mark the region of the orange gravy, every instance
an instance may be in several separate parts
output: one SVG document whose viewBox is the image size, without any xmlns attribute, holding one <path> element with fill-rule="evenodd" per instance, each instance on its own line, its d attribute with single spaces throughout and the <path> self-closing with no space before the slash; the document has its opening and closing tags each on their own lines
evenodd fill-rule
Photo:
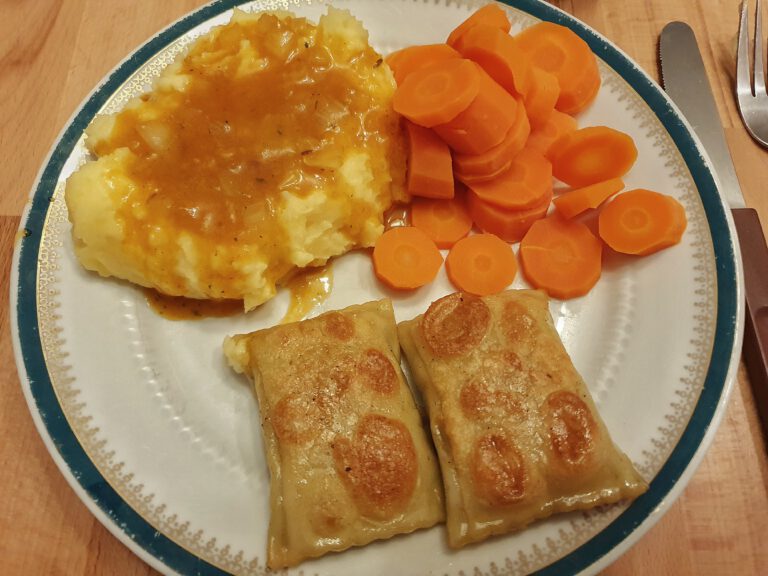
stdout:
<svg viewBox="0 0 768 576">
<path fill-rule="evenodd" d="M 227 317 L 243 312 L 243 300 L 203 300 L 165 295 L 152 289 L 144 288 L 144 292 L 146 300 L 152 310 L 164 318 L 171 320 L 196 320 L 208 317 Z"/>
<path fill-rule="evenodd" d="M 330 264 L 323 267 L 310 269 L 300 272 L 289 281 L 287 285 L 291 292 L 291 300 L 287 311 L 280 323 L 283 324 L 302 320 L 313 308 L 326 300 L 332 290 L 333 282 L 332 269 Z"/>
</svg>

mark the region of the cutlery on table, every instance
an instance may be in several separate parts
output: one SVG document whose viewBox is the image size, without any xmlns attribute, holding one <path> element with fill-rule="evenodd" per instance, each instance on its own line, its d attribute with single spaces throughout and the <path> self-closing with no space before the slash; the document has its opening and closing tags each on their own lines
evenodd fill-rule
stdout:
<svg viewBox="0 0 768 576">
<path fill-rule="evenodd" d="M 705 148 L 721 183 L 721 193 L 731 208 L 741 250 L 744 272 L 746 311 L 743 353 L 764 433 L 768 437 L 768 250 L 756 210 L 746 207 L 725 138 L 720 119 L 694 33 L 688 25 L 682 22 L 673 22 L 666 25 L 661 34 L 659 43 L 662 83 L 667 93 L 684 114 Z M 755 57 L 760 70 L 754 74 L 758 89 L 763 91 L 761 98 L 755 99 L 764 109 L 763 115 L 768 118 L 768 97 L 765 93 L 761 58 Z M 748 63 L 741 56 L 741 48 L 747 51 L 741 41 L 737 68 L 744 69 L 749 82 Z M 746 35 L 745 14 L 743 10 L 741 32 Z M 760 53 L 760 41 L 758 37 L 755 54 Z"/>
</svg>

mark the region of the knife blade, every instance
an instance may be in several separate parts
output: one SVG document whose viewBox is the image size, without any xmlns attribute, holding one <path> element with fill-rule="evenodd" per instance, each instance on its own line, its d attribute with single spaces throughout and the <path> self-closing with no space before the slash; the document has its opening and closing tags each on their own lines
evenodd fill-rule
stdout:
<svg viewBox="0 0 768 576">
<path fill-rule="evenodd" d="M 768 438 L 768 249 L 757 212 L 746 207 L 697 42 L 693 30 L 684 22 L 671 22 L 663 28 L 659 41 L 659 49 L 662 83 L 666 92 L 680 109 L 701 141 L 718 175 L 723 196 L 731 208 L 741 250 L 744 273 L 746 308 L 744 342 L 742 352 L 764 433 Z"/>
</svg>

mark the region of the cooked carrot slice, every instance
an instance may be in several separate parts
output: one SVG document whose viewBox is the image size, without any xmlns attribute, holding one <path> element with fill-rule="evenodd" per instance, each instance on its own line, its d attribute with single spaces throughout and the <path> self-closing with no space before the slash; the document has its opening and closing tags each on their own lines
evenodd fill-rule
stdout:
<svg viewBox="0 0 768 576">
<path fill-rule="evenodd" d="M 530 88 L 532 68 L 528 58 L 517 45 L 513 37 L 503 30 L 497 27 L 482 24 L 473 27 L 466 32 L 462 39 L 461 52 L 463 56 L 476 62 L 495 80 L 511 94 L 527 94 Z"/>
<path fill-rule="evenodd" d="M 506 33 L 510 30 L 511 24 L 504 10 L 497 3 L 490 3 L 478 9 L 449 34 L 446 43 L 461 52 L 464 40 L 463 36 L 473 27 L 479 25 L 488 25 L 499 29 Z"/>
<path fill-rule="evenodd" d="M 643 189 L 636 189 L 620 194 L 602 209 L 599 218 L 599 234 L 606 244 L 618 252 L 637 255 L 647 255 L 679 243 L 688 223 L 684 208 L 679 202 L 670 196 Z"/>
<path fill-rule="evenodd" d="M 519 252 L 522 269 L 526 278 L 534 287 L 545 290 L 552 298 L 567 299 L 584 295 L 596 284 L 601 274 L 602 242 L 592 234 L 587 226 L 575 220 L 566 220 L 556 213 L 534 223 L 521 241 Z"/>
<path fill-rule="evenodd" d="M 525 108 L 518 99 L 515 120 L 501 143 L 485 152 L 477 155 L 454 153 L 453 160 L 456 177 L 463 181 L 480 181 L 499 174 L 501 170 L 509 166 L 512 158 L 520 152 L 526 144 L 531 130 Z M 480 176 L 479 180 L 474 178 Z"/>
<path fill-rule="evenodd" d="M 532 80 L 530 89 L 524 98 L 524 105 L 531 125 L 534 129 L 545 125 L 555 110 L 555 105 L 558 99 L 560 92 L 559 84 L 557 79 L 554 75 L 534 67 L 532 73 Z"/>
<path fill-rule="evenodd" d="M 402 84 L 403 80 L 412 72 L 423 68 L 435 63 L 450 59 L 458 59 L 462 57 L 460 53 L 450 46 L 446 44 L 431 44 L 427 45 L 418 45 L 410 46 L 392 53 L 384 59 L 392 71 L 398 85 Z"/>
<path fill-rule="evenodd" d="M 393 99 L 393 109 L 419 126 L 430 127 L 451 121 L 467 108 L 475 99 L 480 88 L 480 72 L 476 64 L 467 59 L 451 59 L 434 63 L 409 74 L 395 92 Z"/>
<path fill-rule="evenodd" d="M 524 149 L 514 157 L 509 169 L 496 178 L 490 181 L 468 184 L 469 188 L 476 194 L 479 199 L 502 208 L 513 210 L 525 210 L 541 204 L 547 198 L 552 198 L 552 167 L 547 159 L 537 152 L 529 149 Z"/>
<path fill-rule="evenodd" d="M 468 206 L 469 212 L 475 224 L 482 230 L 496 235 L 508 242 L 517 242 L 522 238 L 534 222 L 546 216 L 552 197 L 551 192 L 537 205 L 525 210 L 511 210 L 502 208 L 482 200 L 474 193 L 470 191 L 468 195 Z"/>
<path fill-rule="evenodd" d="M 554 110 L 545 124 L 532 130 L 526 143 L 526 147 L 537 150 L 548 157 L 551 146 L 563 136 L 577 130 L 577 123 L 574 118 L 557 110 Z"/>
<path fill-rule="evenodd" d="M 434 126 L 436 132 L 454 151 L 465 154 L 481 154 L 500 144 L 514 123 L 516 116 L 517 101 L 477 65 L 473 63 L 480 77 L 479 89 L 476 97 L 467 108 L 450 121 Z"/>
<path fill-rule="evenodd" d="M 438 248 L 444 249 L 452 246 L 459 240 L 467 235 L 472 227 L 472 220 L 468 213 L 464 196 L 457 196 L 449 200 L 415 198 L 411 205 L 411 224 L 424 232 L 434 241 Z"/>
<path fill-rule="evenodd" d="M 405 120 L 406 131 L 409 147 L 407 177 L 407 190 L 411 195 L 433 198 L 452 198 L 454 193 L 454 185 L 451 154 L 447 145 L 430 129 L 422 127 Z"/>
<path fill-rule="evenodd" d="M 558 211 L 564 218 L 569 219 L 589 209 L 597 208 L 601 204 L 624 188 L 624 182 L 619 177 L 567 192 L 554 199 L 553 202 Z"/>
<path fill-rule="evenodd" d="M 462 291 L 481 296 L 498 293 L 511 284 L 517 274 L 517 264 L 515 256 L 509 244 L 492 234 L 478 234 L 461 239 L 453 246 L 446 259 L 446 271 L 449 278 L 456 288 Z"/>
<path fill-rule="evenodd" d="M 577 130 L 564 136 L 551 146 L 548 156 L 552 163 L 554 177 L 572 186 L 581 187 L 625 175 L 633 165 L 637 157 L 637 149 L 631 137 L 625 133 L 603 126 L 596 126 Z"/>
<path fill-rule="evenodd" d="M 400 289 L 415 289 L 433 281 L 443 262 L 443 258 L 434 242 L 422 231 L 413 227 L 396 227 L 388 230 L 377 239 L 373 252 L 373 262 L 375 273 L 381 281 L 393 288 Z"/>
<path fill-rule="evenodd" d="M 600 83 L 600 78 L 596 59 L 586 42 L 568 28 L 549 22 L 541 22 L 522 31 L 516 37 L 517 44 L 530 58 L 533 65 L 553 74 L 558 80 L 560 87 L 560 95 L 556 106 L 559 110 L 573 115 L 588 105 L 597 93 Z"/>
</svg>

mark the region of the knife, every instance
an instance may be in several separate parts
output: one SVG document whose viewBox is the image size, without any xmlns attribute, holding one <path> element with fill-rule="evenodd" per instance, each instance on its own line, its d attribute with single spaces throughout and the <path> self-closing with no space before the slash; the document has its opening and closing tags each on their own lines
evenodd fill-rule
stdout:
<svg viewBox="0 0 768 576">
<path fill-rule="evenodd" d="M 752 386 L 764 433 L 768 438 L 768 250 L 762 228 L 756 210 L 746 207 L 725 138 L 720 119 L 693 30 L 684 22 L 671 22 L 662 29 L 659 43 L 662 83 L 667 93 L 680 109 L 697 134 L 713 164 L 721 185 L 721 192 L 731 208 L 740 246 L 743 264 L 746 302 L 745 332 L 742 353 Z"/>
</svg>

